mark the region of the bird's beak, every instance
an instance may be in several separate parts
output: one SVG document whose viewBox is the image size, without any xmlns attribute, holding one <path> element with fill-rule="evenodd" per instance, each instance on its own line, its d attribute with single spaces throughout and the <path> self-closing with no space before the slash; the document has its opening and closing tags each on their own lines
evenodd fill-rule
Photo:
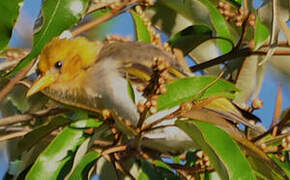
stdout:
<svg viewBox="0 0 290 180">
<path fill-rule="evenodd" d="M 42 90 L 50 85 L 56 81 L 57 77 L 58 74 L 56 73 L 48 73 L 50 74 L 46 74 L 34 82 L 32 86 L 28 91 L 26 94 L 27 97 L 32 95 Z"/>
</svg>

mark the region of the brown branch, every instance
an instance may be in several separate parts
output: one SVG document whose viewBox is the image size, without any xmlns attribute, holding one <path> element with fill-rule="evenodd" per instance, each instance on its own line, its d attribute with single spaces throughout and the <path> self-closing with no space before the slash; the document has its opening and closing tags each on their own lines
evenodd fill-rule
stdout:
<svg viewBox="0 0 290 180">
<path fill-rule="evenodd" d="M 6 86 L 0 91 L 0 103 L 4 97 L 8 94 L 19 81 L 25 77 L 25 76 L 29 71 L 32 67 L 34 63 L 34 61 L 32 62 L 27 66 L 19 73 L 13 78 L 11 79 L 10 80 Z"/>
<path fill-rule="evenodd" d="M 25 135 L 29 132 L 31 131 L 29 130 L 25 130 L 17 132 L 16 132 L 3 135 L 4 136 L 0 136 L 0 142 L 2 141 L 6 141 L 12 139 L 24 136 Z"/>
<path fill-rule="evenodd" d="M 282 42 L 278 42 L 278 46 L 276 47 L 289 47 L 288 42 L 286 41 L 280 41 Z M 261 48 L 266 47 L 270 46 L 269 45 L 269 41 L 266 42 L 266 43 L 261 46 Z"/>
<path fill-rule="evenodd" d="M 72 35 L 75 36 L 80 34 L 102 23 L 110 19 L 121 12 L 121 10 L 128 6 L 138 2 L 140 0 L 133 0 L 122 4 L 115 9 L 114 9 L 109 13 L 97 19 L 91 21 L 85 24 L 80 26 L 74 30 L 73 29 Z"/>
<path fill-rule="evenodd" d="M 0 71 L 5 70 L 16 65 L 19 61 L 20 60 L 8 60 L 10 61 L 5 61 L 0 63 Z"/>
<path fill-rule="evenodd" d="M 275 50 L 274 54 L 272 55 L 290 55 L 290 50 Z M 267 54 L 267 50 L 258 50 L 252 53 L 256 54 L 254 53 L 262 54 L 266 55 Z"/>
<path fill-rule="evenodd" d="M 234 47 L 237 49 L 239 49 L 241 47 L 242 43 L 246 36 L 246 32 L 248 28 L 248 21 L 250 14 L 248 13 L 242 24 L 242 30 L 241 35 L 239 41 L 238 41 L 236 46 Z"/>
<path fill-rule="evenodd" d="M 168 165 L 172 168 L 175 169 L 181 170 L 194 174 L 198 174 L 208 171 L 214 171 L 214 168 L 212 167 L 203 168 L 197 167 L 186 166 L 178 164 L 170 163 L 165 163 Z"/>
<path fill-rule="evenodd" d="M 41 110 L 39 111 L 34 113 L 26 114 L 17 115 L 6 117 L 0 119 L 0 126 L 6 126 L 12 124 L 28 121 L 34 118 L 39 117 L 43 117 L 47 116 L 54 115 L 65 112 L 67 110 L 56 108 L 53 108 L 49 109 Z"/>
<path fill-rule="evenodd" d="M 122 145 L 118 146 L 114 146 L 103 151 L 102 154 L 103 156 L 106 155 L 113 153 L 124 151 L 127 149 L 127 145 Z"/>
<path fill-rule="evenodd" d="M 250 48 L 246 48 L 238 50 L 234 48 L 233 50 L 221 56 L 215 58 L 211 60 L 207 61 L 203 63 L 197 64 L 191 67 L 190 68 L 192 72 L 193 72 L 205 69 L 210 67 L 216 65 L 223 63 L 227 61 L 233 60 L 237 58 L 244 57 L 246 57 L 254 53 L 252 51 Z"/>
<path fill-rule="evenodd" d="M 290 118 L 290 112 L 289 110 L 282 120 L 277 123 L 277 124 L 273 126 L 267 131 L 260 135 L 256 137 L 251 141 L 256 142 L 261 139 L 267 135 L 272 132 L 275 127 L 279 127 L 277 128 L 280 129 L 286 124 L 287 127 L 287 122 Z M 289 127 L 289 124 L 288 125 Z"/>
<path fill-rule="evenodd" d="M 191 71 L 193 72 L 205 69 L 211 67 L 215 65 L 221 64 L 227 61 L 231 61 L 236 59 L 238 58 L 247 57 L 253 55 L 266 55 L 267 53 L 267 51 L 266 50 L 262 50 L 252 51 L 250 48 L 246 47 L 247 48 L 239 49 L 240 50 L 235 49 L 221 56 L 214 58 L 211 60 L 199 64 L 193 65 L 195 66 L 190 67 Z M 290 50 L 276 50 L 274 54 L 275 55 L 290 55 Z"/>
</svg>

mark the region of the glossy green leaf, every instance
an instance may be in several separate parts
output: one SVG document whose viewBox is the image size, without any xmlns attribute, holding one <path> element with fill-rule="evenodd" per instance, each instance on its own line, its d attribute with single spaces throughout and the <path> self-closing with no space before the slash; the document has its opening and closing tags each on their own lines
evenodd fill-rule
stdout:
<svg viewBox="0 0 290 180">
<path fill-rule="evenodd" d="M 207 40 L 211 38 L 213 33 L 210 28 L 204 25 L 192 25 L 194 26 L 190 26 L 177 33 L 168 41 L 171 46 L 171 47 L 180 49 L 182 50 L 184 55 L 188 54 L 189 52 L 202 43 Z"/>
<path fill-rule="evenodd" d="M 33 48 L 29 55 L 24 58 L 20 62 L 9 74 L 9 76 L 13 75 L 17 73 L 31 62 L 41 51 L 45 44 L 49 42 L 52 38 L 61 34 L 65 30 L 70 28 L 74 25 L 79 21 L 86 11 L 90 0 L 58 0 L 50 1 L 52 0 L 47 0 L 43 2 L 42 9 L 42 21 L 43 23 L 37 32 L 35 32 L 33 42 Z"/>
<path fill-rule="evenodd" d="M 210 1 L 206 0 L 189 0 L 185 1 L 175 0 L 160 0 L 160 2 L 164 4 L 182 15 L 194 23 L 195 23 L 196 19 L 205 20 L 209 17 L 210 19 L 209 26 L 212 26 L 216 33 L 216 36 L 221 37 L 227 38 L 233 42 L 236 40 L 231 32 L 225 19 L 220 13 L 218 10 Z M 219 47 L 222 53 L 226 53 L 228 52 L 232 49 L 232 45 L 228 41 L 222 40 L 217 40 L 218 47 Z M 205 15 L 203 14 L 207 12 L 203 12 L 203 9 L 207 9 L 207 10 L 209 14 Z M 197 11 L 198 7 L 203 8 L 198 11 Z M 197 17 L 200 15 L 198 14 L 205 17 Z M 205 24 L 205 21 L 201 22 Z"/>
<path fill-rule="evenodd" d="M 23 0 L 18 0 L 8 1 L 4 0 L 0 2 L 0 51 L 1 53 L 2 49 L 6 47 L 11 37 L 13 28 L 15 24 L 19 14 L 19 10 L 21 5 L 23 2 Z"/>
<path fill-rule="evenodd" d="M 41 177 L 44 180 L 48 180 L 60 178 L 61 180 L 65 175 L 62 171 L 66 164 L 73 159 L 74 154 L 76 151 L 79 145 L 83 143 L 86 138 L 85 138 L 84 134 L 83 129 L 78 129 L 74 128 L 66 127 L 48 146 L 39 156 L 27 174 L 26 179 L 33 180 L 37 180 Z"/>
<path fill-rule="evenodd" d="M 134 21 L 135 27 L 135 34 L 136 40 L 143 42 L 147 42 L 150 43 L 151 41 L 151 36 L 144 21 L 143 20 L 136 12 L 132 11 L 130 11 Z"/>
<path fill-rule="evenodd" d="M 209 9 L 211 21 L 215 29 L 216 33 L 218 37 L 223 37 L 228 39 L 232 41 L 233 43 L 235 40 L 235 39 L 231 32 L 225 19 L 220 13 L 218 9 L 210 2 L 207 0 L 198 0 L 203 4 Z M 219 47 L 222 53 L 226 53 L 230 51 L 232 49 L 232 45 L 228 41 L 222 40 L 217 40 L 218 47 Z"/>
<path fill-rule="evenodd" d="M 23 139 L 18 143 L 18 147 L 23 151 L 29 150 L 30 148 L 36 144 L 43 138 L 47 135 L 54 130 L 63 126 L 69 123 L 70 121 L 69 119 L 59 116 L 57 116 L 47 123 L 37 128 L 25 135 Z"/>
<path fill-rule="evenodd" d="M 222 130 L 216 126 L 211 124 L 195 120 L 177 120 L 176 125 L 188 134 L 192 139 L 209 157 L 211 162 L 222 179 L 233 179 L 248 180 L 255 179 L 253 172 L 249 163 L 235 141 L 226 133 Z"/>
<path fill-rule="evenodd" d="M 256 26 L 254 36 L 254 40 L 255 44 L 254 49 L 255 50 L 259 49 L 261 45 L 263 45 L 267 40 L 269 36 L 270 35 L 269 30 L 266 25 L 263 24 L 260 19 L 259 16 L 258 16 L 256 20 Z"/>
<path fill-rule="evenodd" d="M 88 174 L 90 170 L 101 155 L 101 153 L 93 151 L 92 151 L 88 153 L 82 158 L 82 159 L 73 172 L 69 179 L 72 180 L 78 180 L 82 179 L 83 180 L 88 179 Z"/>
<path fill-rule="evenodd" d="M 70 127 L 75 128 L 96 128 L 102 125 L 104 123 L 101 121 L 96 120 L 98 119 L 92 118 L 91 119 L 79 120 L 71 124 Z"/>
<path fill-rule="evenodd" d="M 204 98 L 221 95 L 230 98 L 234 98 L 237 91 L 237 88 L 231 83 L 221 79 L 217 80 L 213 85 L 209 86 L 209 85 L 216 80 L 216 77 L 206 76 L 196 76 L 194 77 L 190 77 L 174 81 L 173 83 L 167 85 L 167 93 L 159 96 L 158 101 L 158 110 L 161 110 L 173 107 L 179 105 L 183 102 L 189 101 L 194 98 L 196 100 Z"/>
</svg>

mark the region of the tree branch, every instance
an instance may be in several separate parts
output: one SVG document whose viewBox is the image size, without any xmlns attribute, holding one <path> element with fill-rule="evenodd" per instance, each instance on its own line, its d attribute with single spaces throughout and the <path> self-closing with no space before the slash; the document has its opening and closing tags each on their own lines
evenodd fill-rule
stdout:
<svg viewBox="0 0 290 180">
<path fill-rule="evenodd" d="M 37 112 L 28 114 L 24 114 L 11 116 L 2 118 L 0 120 L 0 126 L 6 126 L 12 124 L 23 122 L 30 120 L 37 117 L 43 117 L 47 116 L 54 115 L 65 112 L 66 110 L 58 108 L 51 108 L 49 109 L 41 110 Z"/>
<path fill-rule="evenodd" d="M 34 63 L 34 61 L 29 64 L 31 65 L 26 66 L 24 69 L 8 82 L 8 83 L 0 92 L 0 101 L 2 101 L 2 100 L 13 88 L 18 82 L 19 81 L 23 78 L 25 77 L 25 76 L 29 71 L 32 67 Z"/>
<path fill-rule="evenodd" d="M 121 12 L 121 10 L 128 6 L 139 2 L 139 0 L 133 0 L 122 4 L 118 7 L 115 9 L 114 9 L 109 13 L 97 19 L 91 21 L 85 24 L 80 26 L 74 30 L 72 31 L 72 35 L 75 36 L 80 34 L 102 23 L 110 19 Z"/>
</svg>

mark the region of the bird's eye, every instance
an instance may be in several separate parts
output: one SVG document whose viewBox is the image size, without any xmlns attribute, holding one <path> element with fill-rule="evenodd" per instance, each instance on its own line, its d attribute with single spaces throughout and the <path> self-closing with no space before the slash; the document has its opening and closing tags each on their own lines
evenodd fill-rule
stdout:
<svg viewBox="0 0 290 180">
<path fill-rule="evenodd" d="M 63 64 L 62 65 L 62 61 L 58 61 L 55 63 L 55 67 L 59 69 L 60 68 L 61 68 Z"/>
</svg>

